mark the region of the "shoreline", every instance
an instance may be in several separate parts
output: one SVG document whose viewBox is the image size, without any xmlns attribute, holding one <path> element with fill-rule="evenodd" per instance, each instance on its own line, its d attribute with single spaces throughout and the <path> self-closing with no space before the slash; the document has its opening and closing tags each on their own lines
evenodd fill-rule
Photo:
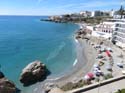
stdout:
<svg viewBox="0 0 125 93">
<path fill-rule="evenodd" d="M 75 82 L 83 78 L 85 74 L 89 72 L 89 70 L 90 72 L 92 68 L 95 62 L 95 61 L 92 60 L 95 58 L 97 58 L 92 54 L 96 52 L 95 51 L 86 41 L 81 39 L 82 40 L 78 40 L 79 43 L 77 43 L 77 48 L 76 46 L 77 50 L 77 59 L 78 61 L 75 66 L 74 65 L 70 72 L 67 72 L 65 75 L 58 77 L 50 79 L 46 79 L 44 82 L 40 82 L 39 86 L 40 88 L 40 90 L 37 86 L 36 89 L 37 89 L 34 93 L 38 93 L 40 92 L 39 91 L 43 91 L 40 93 L 44 93 L 44 89 L 46 84 L 50 84 L 51 86 L 51 84 L 58 85 L 60 87 L 64 85 L 69 82 Z M 37 91 L 38 91 L 39 92 L 35 92 Z"/>
<path fill-rule="evenodd" d="M 74 33 L 73 37 L 76 44 L 76 55 L 77 55 L 76 59 L 73 64 L 72 71 L 68 72 L 54 81 L 54 83 L 60 86 L 64 85 L 68 82 L 72 82 L 75 81 L 73 82 L 77 81 L 85 76 L 86 73 L 90 72 L 92 68 L 96 61 L 96 51 L 85 41 L 87 40 L 81 39 L 76 39 L 75 37 L 76 33 Z M 76 24 L 80 27 L 79 28 L 77 31 L 80 29 L 84 29 L 85 25 L 80 23 L 74 23 Z"/>
<path fill-rule="evenodd" d="M 51 78 L 47 78 L 45 81 L 41 82 L 40 81 L 40 86 L 42 86 L 42 88 L 41 89 L 37 89 L 38 91 L 42 91 L 40 90 L 44 89 L 44 85 L 48 84 L 52 84 L 57 85 L 60 87 L 64 85 L 69 82 L 74 82 L 79 80 L 83 78 L 85 74 L 89 72 L 89 70 L 90 72 L 92 68 L 95 62 L 95 61 L 92 60 L 96 58 L 93 54 L 94 52 L 95 54 L 95 51 L 85 40 L 81 39 L 75 39 L 75 31 L 73 37 L 76 44 L 76 54 L 77 52 L 76 56 L 77 55 L 76 59 L 72 65 L 72 69 L 71 70 L 69 69 L 71 71 L 68 71 L 63 75 L 59 77 Z M 79 25 L 79 30 L 83 24 L 76 24 Z M 42 93 L 44 93 L 43 91 Z"/>
<path fill-rule="evenodd" d="M 92 60 L 96 57 L 93 55 L 94 51 L 95 50 L 91 50 L 93 49 L 87 44 L 85 40 L 80 40 L 78 41 L 79 43 L 77 45 L 77 60 L 78 62 L 77 63 L 73 68 L 71 72 L 65 75 L 63 76 L 65 77 L 62 77 L 54 82 L 55 83 L 58 85 L 62 86 L 63 85 L 67 83 L 68 82 L 73 82 L 74 80 L 74 82 L 79 80 L 79 79 L 83 78 L 85 74 L 89 72 L 93 66 L 95 62 L 95 61 Z M 91 52 L 92 54 L 90 54 Z"/>
<path fill-rule="evenodd" d="M 45 90 L 44 85 L 45 85 L 49 83 L 58 84 L 55 82 L 61 81 L 59 80 L 63 81 L 61 80 L 71 75 L 72 73 L 73 75 L 73 71 L 69 70 L 72 69 L 76 68 L 74 67 L 79 63 L 75 61 L 79 60 L 77 59 L 77 55 L 74 61 L 73 61 L 69 69 L 67 69 L 67 71 L 62 72 L 60 75 L 52 76 L 51 75 L 47 77 L 44 81 L 40 82 L 37 83 L 31 86 L 28 87 L 33 88 L 33 90 L 28 90 L 30 91 L 27 90 L 28 93 L 30 92 L 31 93 L 44 93 L 44 88 Z M 71 34 L 73 39 L 71 40 L 74 42 L 74 46 L 75 46 L 73 49 L 77 50 L 76 49 L 76 45 L 77 47 L 78 44 L 79 43 L 77 39 L 75 39 L 75 33 L 80 29 L 81 25 L 80 23 L 75 23 L 78 27 L 75 31 L 74 30 L 72 34 Z M 23 91 L 20 93 L 25 93 Z M 39 92 L 40 91 L 42 92 Z"/>
<path fill-rule="evenodd" d="M 56 77 L 56 76 L 52 78 L 52 76 L 50 79 L 50 77 L 45 80 L 46 81 L 40 82 L 38 82 L 40 83 L 36 85 L 36 88 L 35 88 L 33 93 L 45 93 L 41 90 L 46 88 L 44 86 L 45 84 L 49 84 L 58 85 L 56 86 L 60 87 L 64 85 L 69 82 L 75 82 L 81 79 L 89 72 L 91 72 L 94 64 L 97 63 L 96 61 L 97 52 L 87 41 L 87 40 L 81 38 L 77 39 L 75 39 L 75 35 L 74 34 L 74 38 L 73 36 L 76 45 L 75 49 L 76 49 L 77 56 L 70 68 L 67 70 L 70 70 L 65 72 L 61 75 Z M 77 26 L 78 24 L 80 28 L 78 29 L 84 29 L 83 25 L 84 26 L 85 25 L 77 23 Z M 97 45 L 98 42 L 95 41 Z M 106 47 L 108 47 L 107 44 Z M 112 49 L 114 47 L 113 45 Z M 75 34 L 75 30 L 74 33 Z M 117 56 L 116 54 L 115 56 Z M 71 71 L 70 69 L 71 67 Z M 114 72 L 113 74 L 115 74 Z"/>
<path fill-rule="evenodd" d="M 75 33 L 80 29 L 83 24 L 77 23 L 74 24 L 78 25 L 78 29 L 72 32 L 74 33 L 71 34 L 73 39 L 72 40 L 75 44 L 74 45 L 75 47 L 74 47 L 76 51 L 76 56 L 75 60 L 74 60 L 72 65 L 70 67 L 72 70 L 74 67 L 78 62 L 77 54 L 77 50 L 76 46 L 80 43 L 79 42 L 76 38 L 75 40 Z M 71 73 L 71 71 L 63 71 L 65 72 L 61 72 L 61 74 L 53 76 L 49 75 L 51 76 L 47 76 L 49 77 L 45 80 L 56 80 L 61 78 L 65 76 L 66 76 L 66 75 Z M 67 70 L 69 70 L 68 68 Z M 76 61 L 77 61 L 77 62 L 76 63 Z"/>
<path fill-rule="evenodd" d="M 85 74 L 89 72 L 89 70 L 90 72 L 95 62 L 94 60 L 93 62 L 93 58 L 95 58 L 93 54 L 91 53 L 94 53 L 94 50 L 85 40 L 81 39 L 75 39 L 75 32 L 77 31 L 72 32 L 74 33 L 73 37 L 76 45 L 76 51 L 77 55 L 76 53 L 77 56 L 75 60 L 72 65 L 71 70 L 69 68 L 69 71 L 66 71 L 63 75 L 55 77 L 51 77 L 51 76 L 46 79 L 45 81 L 37 83 L 38 84 L 34 85 L 32 93 L 44 93 L 44 91 L 46 84 L 51 84 L 58 85 L 60 87 L 64 85 L 69 82 L 74 82 L 79 80 L 83 78 Z M 84 24 L 76 24 L 79 25 L 79 30 L 80 28 L 80 27 Z M 42 92 L 39 92 L 40 91 Z"/>
</svg>

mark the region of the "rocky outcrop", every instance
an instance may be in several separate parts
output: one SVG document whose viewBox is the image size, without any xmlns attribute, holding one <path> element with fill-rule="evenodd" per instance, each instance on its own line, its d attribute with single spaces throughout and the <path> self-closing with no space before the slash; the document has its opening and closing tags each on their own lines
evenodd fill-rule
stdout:
<svg viewBox="0 0 125 93">
<path fill-rule="evenodd" d="M 67 93 L 65 92 L 59 88 L 57 87 L 53 88 L 47 93 Z"/>
<path fill-rule="evenodd" d="M 56 88 L 54 87 L 58 87 L 56 84 L 52 83 L 46 83 L 43 88 L 45 93 L 49 93 L 51 89 Z"/>
<path fill-rule="evenodd" d="M 0 93 L 17 93 L 17 89 L 14 83 L 9 80 L 6 78 L 5 78 L 3 73 L 1 71 L 0 73 Z"/>
<path fill-rule="evenodd" d="M 39 61 L 35 61 L 31 63 L 26 66 L 22 71 L 20 79 L 20 82 L 23 83 L 24 86 L 28 86 L 37 82 L 40 81 L 44 80 L 48 74 L 48 70 L 47 70 L 45 65 Z"/>
<path fill-rule="evenodd" d="M 0 73 L 0 79 L 5 77 L 4 76 L 4 75 L 1 71 Z"/>
<path fill-rule="evenodd" d="M 44 92 L 45 93 L 66 93 L 60 88 L 59 87 L 57 84 L 50 82 L 52 83 L 48 82 L 50 83 L 46 83 L 43 88 Z"/>
</svg>

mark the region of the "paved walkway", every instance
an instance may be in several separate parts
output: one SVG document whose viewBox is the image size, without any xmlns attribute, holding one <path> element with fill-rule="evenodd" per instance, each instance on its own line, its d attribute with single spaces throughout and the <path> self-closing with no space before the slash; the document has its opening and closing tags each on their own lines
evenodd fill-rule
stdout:
<svg viewBox="0 0 125 93">
<path fill-rule="evenodd" d="M 113 93 L 117 91 L 119 89 L 121 89 L 125 88 L 125 80 L 123 79 L 124 80 L 119 80 L 119 81 L 108 84 L 97 88 L 92 89 L 88 91 L 82 92 L 83 93 Z"/>
</svg>

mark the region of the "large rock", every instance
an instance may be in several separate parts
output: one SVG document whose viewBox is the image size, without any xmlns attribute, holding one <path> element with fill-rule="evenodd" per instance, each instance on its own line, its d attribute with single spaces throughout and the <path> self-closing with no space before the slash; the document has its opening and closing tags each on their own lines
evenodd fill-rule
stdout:
<svg viewBox="0 0 125 93">
<path fill-rule="evenodd" d="M 39 81 L 41 81 L 45 79 L 47 75 L 47 70 L 45 65 L 39 61 L 35 61 L 31 63 L 26 66 L 22 71 L 20 79 L 20 82 L 23 83 L 24 86 L 27 86 L 35 83 Z"/>
<path fill-rule="evenodd" d="M 3 78 L 4 78 L 4 74 L 0 71 L 0 79 Z"/>
<path fill-rule="evenodd" d="M 17 89 L 14 83 L 5 78 L 3 73 L 1 71 L 0 73 L 0 78 L 1 76 L 0 81 L 0 93 L 16 93 L 17 91 Z"/>
</svg>

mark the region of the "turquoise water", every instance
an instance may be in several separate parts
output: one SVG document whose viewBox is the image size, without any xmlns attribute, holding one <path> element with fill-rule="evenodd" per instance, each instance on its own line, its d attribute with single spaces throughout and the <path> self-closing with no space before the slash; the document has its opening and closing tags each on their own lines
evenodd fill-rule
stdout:
<svg viewBox="0 0 125 93">
<path fill-rule="evenodd" d="M 61 74 L 67 70 L 71 67 L 76 58 L 75 47 L 74 45 L 73 34 L 78 28 L 78 26 L 79 25 L 62 23 L 63 24 L 48 22 L 41 22 L 39 19 L 43 17 L 15 16 L 0 16 L 0 63 L 2 72 L 4 72 L 5 76 L 16 83 L 17 87 L 22 89 L 22 87 L 19 81 L 19 77 L 22 69 L 29 63 L 35 60 L 39 60 L 46 64 L 48 69 L 51 71 L 51 75 L 55 76 Z M 22 91 L 25 93 L 25 90 Z"/>
</svg>

